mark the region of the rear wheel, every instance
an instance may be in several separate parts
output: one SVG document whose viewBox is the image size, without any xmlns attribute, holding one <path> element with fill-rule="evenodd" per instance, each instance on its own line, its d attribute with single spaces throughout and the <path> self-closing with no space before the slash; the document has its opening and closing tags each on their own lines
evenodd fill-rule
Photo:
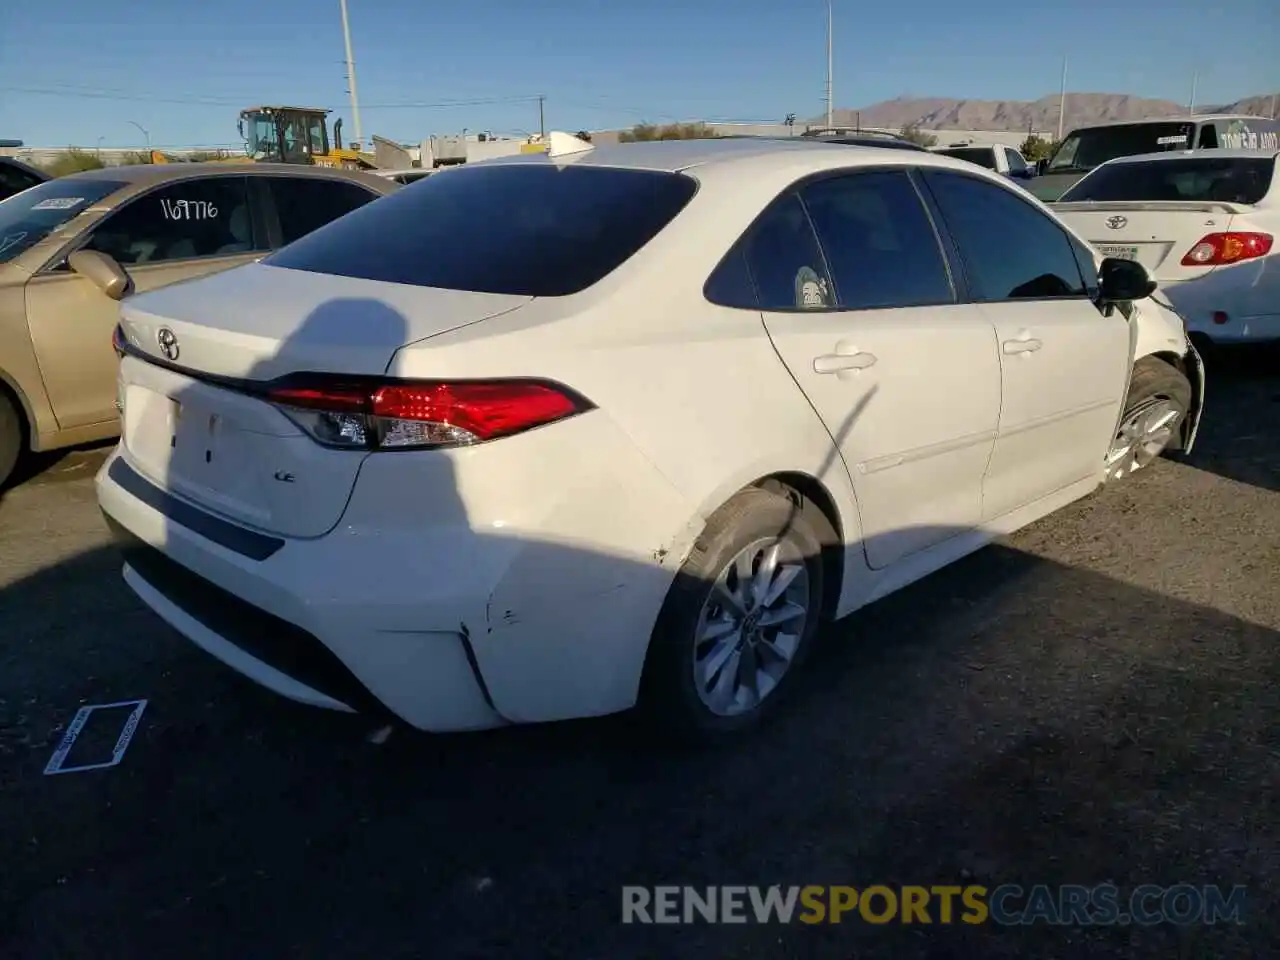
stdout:
<svg viewBox="0 0 1280 960">
<path fill-rule="evenodd" d="M 16 467 L 23 444 L 23 424 L 20 413 L 11 398 L 0 390 L 0 488 L 4 487 Z"/>
<path fill-rule="evenodd" d="M 737 495 L 712 517 L 668 593 L 652 639 L 641 692 L 641 710 L 660 731 L 687 741 L 714 742 L 754 726 L 777 705 L 805 657 L 819 622 L 825 586 L 819 528 L 825 518 L 805 501 L 794 502 L 776 491 L 752 488 Z"/>
<path fill-rule="evenodd" d="M 1143 357 L 1135 366 L 1124 411 L 1119 428 L 1107 456 L 1107 482 L 1124 478 L 1148 465 L 1172 446 L 1177 447 L 1182 426 L 1190 407 L 1192 392 L 1190 383 L 1182 373 L 1165 361 L 1152 357 Z"/>
</svg>

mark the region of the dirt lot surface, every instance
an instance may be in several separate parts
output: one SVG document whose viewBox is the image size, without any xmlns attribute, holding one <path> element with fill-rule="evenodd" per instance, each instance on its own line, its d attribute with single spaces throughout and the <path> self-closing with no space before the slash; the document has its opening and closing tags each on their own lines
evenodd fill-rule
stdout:
<svg viewBox="0 0 1280 960">
<path fill-rule="evenodd" d="M 368 742 L 369 723 L 292 705 L 232 674 L 164 626 L 123 587 L 90 484 L 102 451 L 71 453 L 3 497 L 0 513 L 0 958 L 476 958 L 1101 957 L 1275 957 L 1280 946 L 1280 695 L 1280 367 L 1273 361 L 1213 366 L 1201 446 L 1189 464 L 1163 461 L 1131 481 L 1105 490 L 832 628 L 795 705 L 759 736 L 721 753 L 668 754 L 643 745 L 624 718 L 468 736 L 432 737 L 397 732 L 381 746 Z M 837 926 L 625 926 L 620 923 L 622 884 L 1098 884 L 1111 880 L 1124 891 L 1141 883 L 1246 885 L 1243 926 L 872 926 L 853 918 Z M 47 777 L 42 771 L 78 706 L 148 698 L 137 736 L 118 767 Z"/>
</svg>

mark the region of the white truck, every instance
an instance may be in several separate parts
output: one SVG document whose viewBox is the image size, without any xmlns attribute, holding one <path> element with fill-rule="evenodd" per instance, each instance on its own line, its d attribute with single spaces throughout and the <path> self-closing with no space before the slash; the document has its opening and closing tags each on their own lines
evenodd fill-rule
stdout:
<svg viewBox="0 0 1280 960">
<path fill-rule="evenodd" d="M 974 142 L 967 140 L 930 148 L 932 152 L 971 162 L 1016 180 L 1026 180 L 1035 176 L 1035 168 L 1025 160 L 1019 150 L 1003 144 Z"/>
</svg>

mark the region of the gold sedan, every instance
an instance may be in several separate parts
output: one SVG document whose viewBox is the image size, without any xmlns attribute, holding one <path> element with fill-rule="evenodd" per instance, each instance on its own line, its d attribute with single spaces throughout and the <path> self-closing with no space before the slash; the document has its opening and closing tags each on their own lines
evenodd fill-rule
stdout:
<svg viewBox="0 0 1280 960">
<path fill-rule="evenodd" d="M 115 401 L 117 358 L 110 341 L 122 297 L 249 263 L 362 205 L 400 188 L 396 181 L 362 173 L 293 165 L 216 163 L 105 168 L 49 180 L 0 202 L 0 486 L 26 450 L 45 451 L 119 435 Z"/>
</svg>

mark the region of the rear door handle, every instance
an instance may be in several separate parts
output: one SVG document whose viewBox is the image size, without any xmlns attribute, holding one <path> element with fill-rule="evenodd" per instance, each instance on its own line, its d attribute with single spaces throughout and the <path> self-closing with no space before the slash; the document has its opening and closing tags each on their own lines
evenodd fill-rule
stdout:
<svg viewBox="0 0 1280 960">
<path fill-rule="evenodd" d="M 1043 345 L 1039 339 L 1029 338 L 1024 339 L 1017 339 L 1007 340 L 1003 342 L 1003 352 L 1010 355 L 1019 354 L 1026 354 L 1040 350 Z"/>
<path fill-rule="evenodd" d="M 837 374 L 843 371 L 866 369 L 874 365 L 878 359 L 875 355 L 863 351 L 853 353 L 836 353 L 824 355 L 815 358 L 813 362 L 813 368 L 816 373 L 823 374 Z"/>
</svg>

